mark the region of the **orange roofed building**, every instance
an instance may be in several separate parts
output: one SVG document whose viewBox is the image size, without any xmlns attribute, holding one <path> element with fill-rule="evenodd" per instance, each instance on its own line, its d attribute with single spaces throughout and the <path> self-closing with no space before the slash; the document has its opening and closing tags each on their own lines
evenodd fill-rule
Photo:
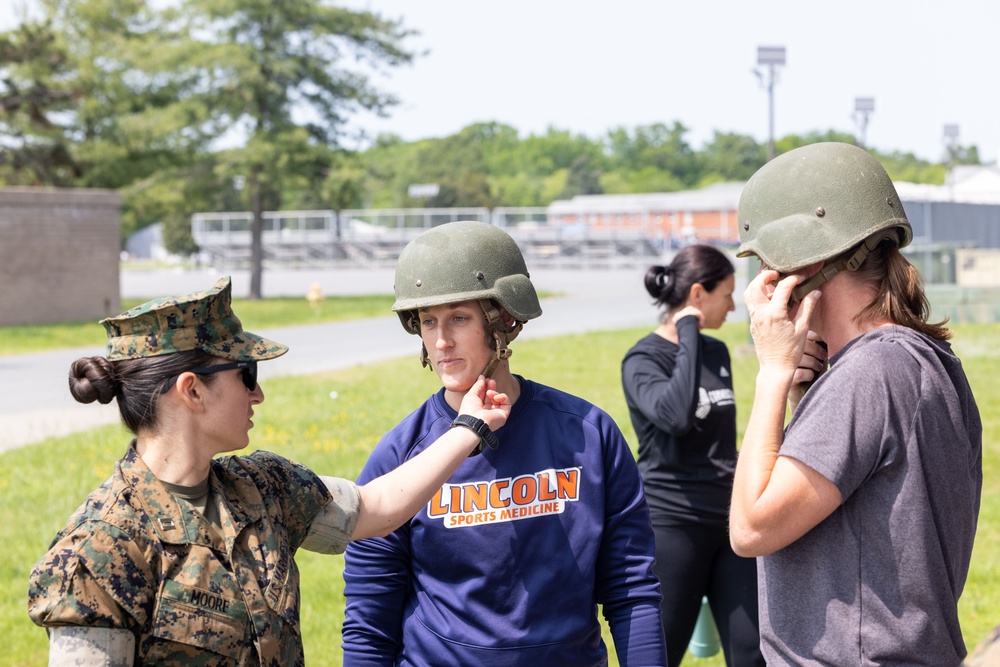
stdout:
<svg viewBox="0 0 1000 667">
<path fill-rule="evenodd" d="M 547 209 L 548 226 L 585 226 L 591 230 L 643 232 L 648 239 L 660 239 L 665 246 L 674 246 L 694 242 L 731 246 L 738 245 L 737 211 L 740 194 L 744 186 L 743 182 L 726 182 L 711 185 L 701 189 L 677 192 L 609 195 L 580 195 L 568 200 L 556 200 Z"/>
</svg>

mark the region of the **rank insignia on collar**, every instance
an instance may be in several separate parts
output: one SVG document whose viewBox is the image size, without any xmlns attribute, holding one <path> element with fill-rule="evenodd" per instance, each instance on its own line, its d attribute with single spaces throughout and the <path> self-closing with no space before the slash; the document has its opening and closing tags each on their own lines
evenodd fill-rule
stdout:
<svg viewBox="0 0 1000 667">
<path fill-rule="evenodd" d="M 162 529 L 166 531 L 172 530 L 176 527 L 174 521 L 170 518 L 159 518 L 158 521 Z"/>
</svg>

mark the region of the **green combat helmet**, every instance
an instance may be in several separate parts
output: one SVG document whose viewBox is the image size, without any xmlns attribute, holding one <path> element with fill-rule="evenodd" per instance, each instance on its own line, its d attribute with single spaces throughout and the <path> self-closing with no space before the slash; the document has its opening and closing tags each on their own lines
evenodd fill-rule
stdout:
<svg viewBox="0 0 1000 667">
<path fill-rule="evenodd" d="M 743 189 L 737 209 L 741 242 L 737 256 L 756 255 L 764 266 L 782 273 L 789 273 L 823 260 L 826 264 L 818 273 L 796 287 L 792 297 L 798 301 L 842 270 L 855 271 L 879 242 L 889 239 L 903 248 L 911 241 L 912 232 L 896 190 L 881 164 L 865 150 L 850 144 L 827 142 L 800 147 L 771 160 L 754 174 Z"/>
<path fill-rule="evenodd" d="M 418 309 L 477 299 L 483 309 L 488 343 L 496 352 L 484 374 L 489 377 L 501 360 L 508 358 L 511 353 L 506 345 L 517 336 L 525 322 L 541 315 L 541 308 L 522 255 L 515 241 L 503 230 L 490 224 L 476 221 L 455 221 L 429 229 L 409 242 L 400 255 L 396 268 L 394 289 L 396 300 L 392 308 L 408 333 L 419 335 L 420 327 L 417 313 Z M 516 322 L 509 328 L 505 328 L 494 302 L 510 314 Z M 421 350 L 421 361 L 425 368 L 428 364 L 426 347 Z"/>
</svg>

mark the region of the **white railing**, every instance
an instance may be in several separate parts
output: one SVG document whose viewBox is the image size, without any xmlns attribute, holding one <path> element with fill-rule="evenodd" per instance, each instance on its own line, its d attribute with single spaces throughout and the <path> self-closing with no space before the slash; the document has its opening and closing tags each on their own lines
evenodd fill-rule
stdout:
<svg viewBox="0 0 1000 667">
<path fill-rule="evenodd" d="M 476 220 L 484 222 L 490 222 L 490 210 L 485 208 L 424 208 L 420 209 L 349 209 L 338 212 L 342 230 L 346 235 L 348 229 L 354 229 L 357 223 L 381 230 L 416 230 L 421 231 L 442 224 L 459 220 Z"/>
<path fill-rule="evenodd" d="M 426 229 L 457 220 L 477 220 L 505 228 L 518 243 L 529 262 L 578 266 L 605 266 L 647 263 L 669 249 L 669 242 L 656 222 L 649 215 L 635 214 L 595 216 L 592 212 L 550 214 L 545 207 L 504 207 L 491 210 L 484 208 L 364 209 L 312 211 L 270 211 L 264 213 L 262 244 L 265 262 L 280 264 L 343 262 L 349 264 L 369 264 L 395 261 L 405 244 Z M 251 214 L 247 212 L 196 213 L 192 218 L 192 235 L 208 261 L 219 265 L 244 265 L 249 262 L 251 239 Z"/>
<path fill-rule="evenodd" d="M 293 211 L 263 212 L 264 231 L 285 234 L 299 232 L 336 232 L 337 214 L 331 210 L 313 210 L 311 211 Z M 195 213 L 192 217 L 192 231 L 193 235 L 221 233 L 248 233 L 253 215 L 249 212 Z"/>
</svg>

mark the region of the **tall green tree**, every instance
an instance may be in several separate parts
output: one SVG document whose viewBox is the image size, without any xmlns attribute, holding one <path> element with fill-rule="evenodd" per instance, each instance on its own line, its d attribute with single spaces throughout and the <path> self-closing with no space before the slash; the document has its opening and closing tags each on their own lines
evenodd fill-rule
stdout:
<svg viewBox="0 0 1000 667">
<path fill-rule="evenodd" d="M 189 84 L 187 71 L 164 71 L 163 64 L 178 56 L 173 34 L 160 26 L 159 16 L 139 0 L 38 0 L 33 18 L 0 36 L 0 122 L 11 141 L 5 146 L 5 181 L 30 184 L 116 188 L 161 169 L 180 164 L 201 139 L 197 118 L 178 105 L 176 91 Z"/>
<path fill-rule="evenodd" d="M 749 179 L 767 160 L 767 146 L 760 144 L 751 136 L 715 131 L 712 140 L 703 147 L 701 153 L 706 176 L 714 176 L 726 181 L 739 181 Z"/>
<path fill-rule="evenodd" d="M 438 194 L 426 200 L 427 207 L 491 207 L 497 204 L 492 196 L 487 178 L 487 170 L 483 155 L 483 143 L 476 126 L 471 126 L 452 136 L 425 143 L 418 152 L 417 163 L 421 168 L 422 179 L 410 182 L 435 183 L 439 186 Z M 406 201 L 411 206 L 418 202 Z"/>
<path fill-rule="evenodd" d="M 776 156 L 803 146 L 821 142 L 830 142 L 857 143 L 854 134 L 831 130 L 824 132 L 815 131 L 802 135 L 787 135 L 775 141 L 775 148 Z"/>
<path fill-rule="evenodd" d="M 450 136 L 406 143 L 391 135 L 382 136 L 366 154 L 365 162 L 368 166 L 373 192 L 370 200 L 375 207 L 490 207 L 497 204 L 487 178 L 490 171 L 484 157 L 485 135 L 489 135 L 496 124 L 473 124 Z M 438 184 L 438 195 L 426 198 L 414 198 L 407 195 L 410 184 Z"/>
<path fill-rule="evenodd" d="M 174 19 L 188 37 L 190 57 L 183 64 L 198 72 L 202 85 L 185 92 L 194 105 L 212 110 L 214 140 L 235 139 L 238 147 L 230 150 L 220 169 L 228 176 L 244 178 L 248 205 L 253 216 L 251 250 L 251 298 L 261 297 L 263 210 L 268 196 L 278 196 L 296 179 L 319 189 L 329 175 L 330 157 L 325 149 L 338 146 L 345 135 L 346 123 L 353 113 L 363 110 L 383 114 L 398 100 L 374 87 L 370 73 L 410 62 L 415 55 L 402 44 L 412 33 L 397 22 L 374 13 L 333 6 L 320 0 L 181 0 Z"/>
<path fill-rule="evenodd" d="M 916 183 L 927 183 L 939 185 L 944 184 L 947 174 L 947 166 L 943 164 L 934 164 L 916 157 L 913 153 L 907 153 L 896 151 L 889 153 L 879 153 L 875 151 L 871 151 L 880 162 L 894 181 L 906 181 Z"/>
<path fill-rule="evenodd" d="M 398 101 L 374 87 L 371 75 L 412 60 L 414 54 L 402 44 L 413 33 L 373 12 L 344 9 L 323 0 L 35 0 L 40 18 L 0 36 L 0 129 L 10 138 L 0 151 L 0 177 L 9 182 L 120 188 L 127 194 L 126 217 L 134 227 L 151 221 L 144 216 L 156 214 L 169 223 L 183 220 L 191 211 L 170 192 L 201 190 L 196 182 L 177 189 L 178 178 L 206 178 L 231 192 L 235 179 L 245 183 L 242 193 L 253 214 L 250 295 L 261 295 L 263 211 L 269 201 L 279 205 L 293 189 L 299 202 L 306 191 L 320 192 L 330 172 L 332 153 L 345 137 L 349 117 L 363 109 L 382 115 Z"/>
<path fill-rule="evenodd" d="M 622 126 L 608 132 L 606 141 L 612 168 L 618 170 L 648 173 L 649 168 L 663 172 L 686 186 L 694 186 L 701 177 L 701 168 L 696 154 L 684 137 L 688 130 L 678 121 L 671 126 L 661 123 L 637 127 L 630 131 Z"/>
<path fill-rule="evenodd" d="M 600 182 L 601 172 L 600 168 L 592 163 L 588 156 L 582 155 L 574 160 L 567 173 L 566 186 L 561 194 L 562 198 L 571 198 L 578 195 L 589 195 L 604 193 Z"/>
<path fill-rule="evenodd" d="M 70 68 L 67 49 L 49 21 L 23 24 L 0 36 L 0 134 L 5 138 L 0 150 L 0 182 L 18 185 L 71 185 L 80 175 L 81 168 L 73 154 L 63 117 L 70 111 L 83 91 L 71 80 L 67 80 L 67 72 Z"/>
<path fill-rule="evenodd" d="M 961 165 L 976 165 L 981 164 L 977 146 L 973 145 L 965 146 L 956 144 L 955 146 L 949 146 L 946 150 L 946 158 L 950 164 Z"/>
</svg>

